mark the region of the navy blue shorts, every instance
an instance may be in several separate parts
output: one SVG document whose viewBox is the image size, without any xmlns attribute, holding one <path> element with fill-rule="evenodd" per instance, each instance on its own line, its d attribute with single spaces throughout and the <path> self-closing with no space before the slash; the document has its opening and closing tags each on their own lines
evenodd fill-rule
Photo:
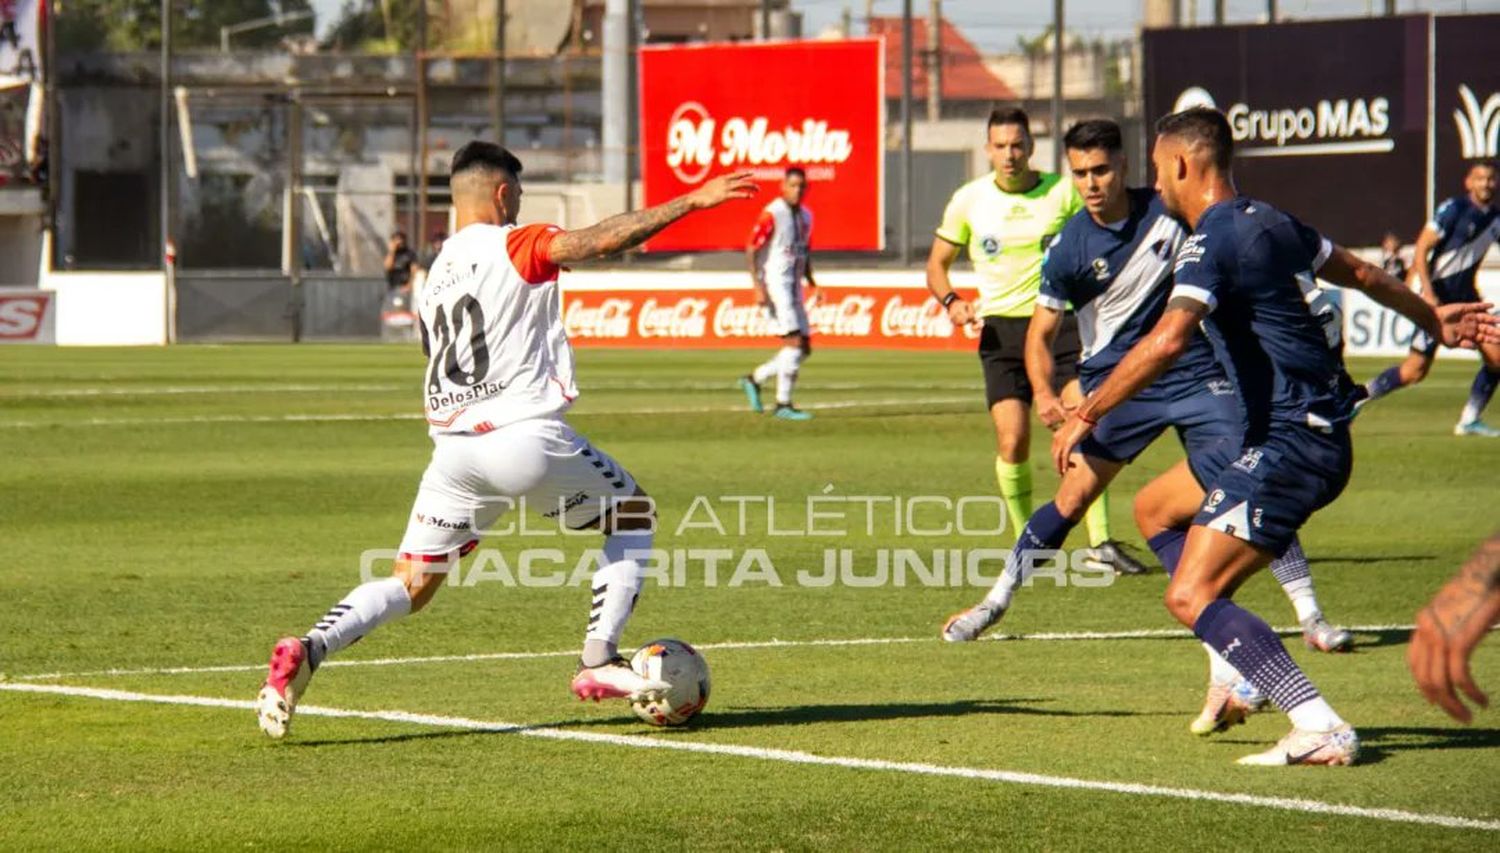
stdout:
<svg viewBox="0 0 1500 853">
<path fill-rule="evenodd" d="M 1297 425 L 1278 425 L 1261 444 L 1246 447 L 1238 459 L 1224 468 L 1206 489 L 1207 496 L 1193 523 L 1225 532 L 1275 554 L 1283 553 L 1301 526 L 1316 511 L 1337 498 L 1347 484 L 1352 468 L 1352 445 L 1346 424 L 1325 432 Z"/>
<path fill-rule="evenodd" d="M 1433 289 L 1440 305 L 1483 301 L 1473 280 L 1458 282 L 1447 282 L 1440 279 L 1433 281 Z M 1410 346 L 1411 351 L 1419 353 L 1429 358 L 1434 356 L 1439 346 L 1438 342 L 1419 329 L 1413 335 Z"/>
<path fill-rule="evenodd" d="M 1186 449 L 1190 461 L 1225 442 L 1233 446 L 1222 455 L 1229 457 L 1239 449 L 1243 432 L 1239 406 L 1232 384 L 1222 378 L 1204 382 L 1197 390 L 1170 400 L 1131 399 L 1106 414 L 1076 449 L 1085 455 L 1113 462 L 1129 463 L 1169 427 L 1175 427 L 1180 440 Z"/>
</svg>

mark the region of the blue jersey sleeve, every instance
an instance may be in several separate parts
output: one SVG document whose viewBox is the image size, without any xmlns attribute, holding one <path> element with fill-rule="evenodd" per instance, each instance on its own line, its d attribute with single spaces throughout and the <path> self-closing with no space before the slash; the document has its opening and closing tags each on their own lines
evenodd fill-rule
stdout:
<svg viewBox="0 0 1500 853">
<path fill-rule="evenodd" d="M 1188 236 L 1178 251 L 1174 267 L 1174 285 L 1170 299 L 1184 297 L 1205 304 L 1211 312 L 1232 284 L 1233 234 L 1202 231 Z"/>
<path fill-rule="evenodd" d="M 1044 253 L 1042 265 L 1040 290 L 1037 299 L 1037 305 L 1056 311 L 1066 311 L 1068 305 L 1073 299 L 1070 289 L 1074 274 L 1067 249 L 1061 237 L 1051 244 Z"/>
<path fill-rule="evenodd" d="M 1454 199 L 1450 198 L 1441 203 L 1434 212 L 1433 220 L 1427 223 L 1427 227 L 1435 231 L 1440 239 L 1449 235 L 1457 224 L 1463 213 L 1462 206 Z"/>
<path fill-rule="evenodd" d="M 1306 253 L 1306 267 L 1317 273 L 1332 253 L 1332 243 L 1316 230 L 1306 225 L 1290 215 L 1286 215 L 1291 224 L 1299 242 Z"/>
</svg>

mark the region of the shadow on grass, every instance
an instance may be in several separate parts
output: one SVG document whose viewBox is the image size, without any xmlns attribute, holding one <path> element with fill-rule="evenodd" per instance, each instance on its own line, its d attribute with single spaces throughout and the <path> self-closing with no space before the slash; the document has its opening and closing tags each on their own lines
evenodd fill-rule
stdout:
<svg viewBox="0 0 1500 853">
<path fill-rule="evenodd" d="M 1354 631 L 1355 638 L 1353 648 L 1356 653 L 1361 650 L 1389 646 L 1407 645 L 1412 631 L 1405 629 L 1392 629 L 1390 630 L 1368 631 Z"/>
<path fill-rule="evenodd" d="M 977 714 L 994 715 L 1025 715 L 1076 718 L 1155 716 L 1149 712 L 1110 710 L 1086 711 L 1040 708 L 1034 705 L 1054 700 L 1022 698 L 1005 700 L 977 699 L 935 703 L 836 704 L 741 708 L 708 711 L 687 729 L 722 729 L 785 726 L 835 722 L 852 722 L 968 716 Z M 559 725 L 594 726 L 615 724 L 616 719 L 589 719 Z"/>
<path fill-rule="evenodd" d="M 963 700 L 939 703 L 840 704 L 725 709 L 709 711 L 688 726 L 658 730 L 665 734 L 706 730 L 802 725 L 815 723 L 872 721 L 970 716 L 975 714 L 1044 716 L 1066 718 L 1105 718 L 1176 715 L 1171 713 L 1112 710 L 1070 710 L 1035 707 L 1052 699 L 1019 698 L 1006 700 Z M 622 714 L 595 718 L 563 720 L 489 730 L 451 730 L 362 737 L 287 740 L 287 745 L 302 748 L 386 744 L 447 738 L 524 733 L 528 730 L 603 727 L 639 722 L 623 707 Z"/>
<path fill-rule="evenodd" d="M 1436 559 L 1435 555 L 1425 554 L 1383 555 L 1351 555 L 1331 556 L 1326 554 L 1316 558 L 1308 558 L 1309 565 L 1326 565 L 1344 563 L 1360 565 L 1389 563 L 1394 562 L 1408 563 L 1413 562 L 1427 562 Z"/>
</svg>

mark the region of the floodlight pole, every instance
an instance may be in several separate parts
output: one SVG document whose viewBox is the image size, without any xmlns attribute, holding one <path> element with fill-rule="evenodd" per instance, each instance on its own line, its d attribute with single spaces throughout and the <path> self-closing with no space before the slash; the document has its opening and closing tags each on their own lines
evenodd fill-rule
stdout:
<svg viewBox="0 0 1500 853">
<path fill-rule="evenodd" d="M 1063 160 L 1062 132 L 1063 116 L 1063 62 L 1064 40 L 1064 0 L 1054 0 L 1054 39 L 1051 112 L 1051 130 L 1053 154 L 1052 159 L 1052 172 L 1061 173 Z"/>
<path fill-rule="evenodd" d="M 898 205 L 898 237 L 900 262 L 904 265 L 910 263 L 912 254 L 912 228 L 911 205 L 913 176 L 912 163 L 912 138 L 913 127 L 912 112 L 913 38 L 913 0 L 903 0 L 902 27 L 902 82 L 900 112 L 902 126 L 901 175 Z"/>
</svg>

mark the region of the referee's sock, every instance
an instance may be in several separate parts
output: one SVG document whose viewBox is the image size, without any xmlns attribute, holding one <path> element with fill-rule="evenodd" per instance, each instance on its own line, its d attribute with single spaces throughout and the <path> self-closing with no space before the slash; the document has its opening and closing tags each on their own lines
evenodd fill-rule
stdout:
<svg viewBox="0 0 1500 853">
<path fill-rule="evenodd" d="M 1112 540 L 1109 519 L 1109 495 L 1108 490 L 1104 490 L 1088 508 L 1085 515 L 1085 521 L 1090 547 L 1098 547 L 1104 543 Z"/>
<path fill-rule="evenodd" d="M 1000 492 L 1019 537 L 1021 528 L 1032 515 L 1032 475 L 1030 462 L 1010 463 L 997 456 L 995 466 L 997 480 Z"/>
</svg>

